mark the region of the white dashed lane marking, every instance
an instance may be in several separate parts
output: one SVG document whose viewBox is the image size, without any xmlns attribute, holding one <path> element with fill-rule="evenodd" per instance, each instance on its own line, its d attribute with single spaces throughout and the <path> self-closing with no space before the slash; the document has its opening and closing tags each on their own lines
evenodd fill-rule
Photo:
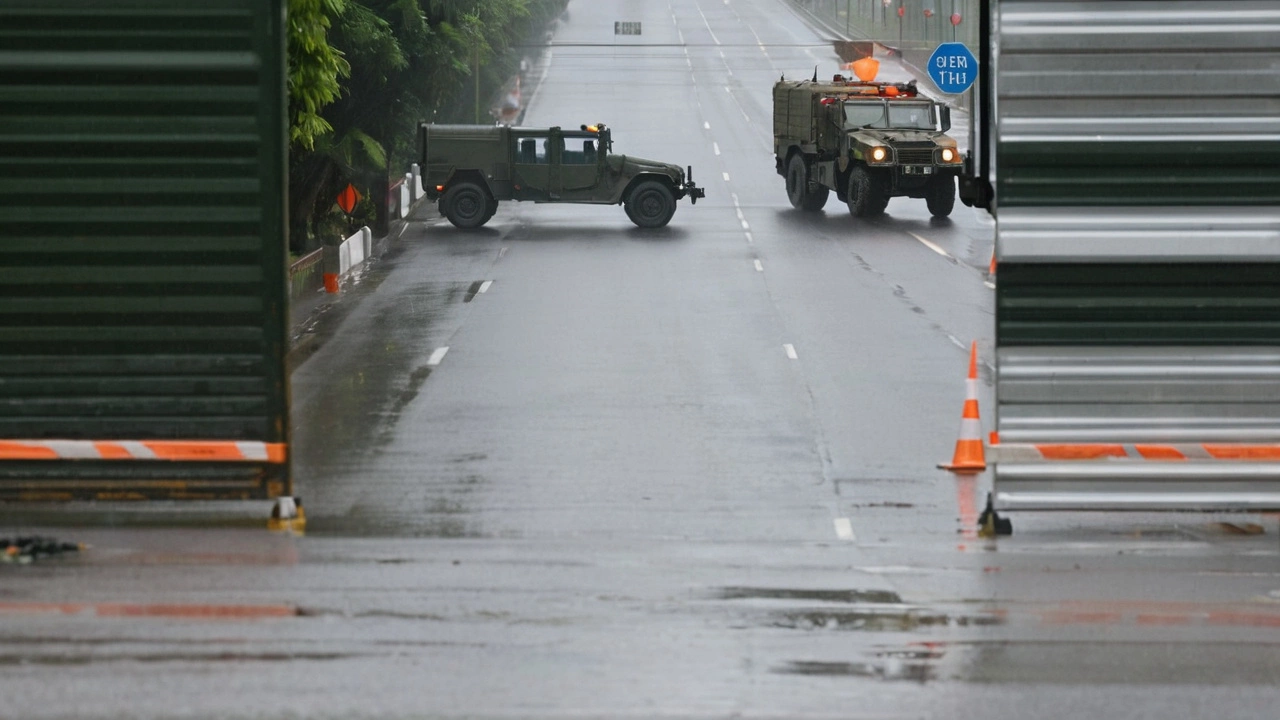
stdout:
<svg viewBox="0 0 1280 720">
<path fill-rule="evenodd" d="M 783 346 L 789 359 L 795 360 L 799 358 L 793 345 L 788 343 Z"/>
<path fill-rule="evenodd" d="M 849 541 L 856 540 L 852 527 L 850 519 L 846 517 L 841 517 L 834 520 L 835 531 L 839 539 Z"/>
<path fill-rule="evenodd" d="M 436 349 L 427 360 L 427 366 L 434 367 L 439 365 L 449 350 L 449 347 L 445 346 Z"/>
<path fill-rule="evenodd" d="M 754 261 L 755 269 L 759 272 L 763 272 L 763 267 L 761 261 L 757 259 Z"/>
<path fill-rule="evenodd" d="M 953 260 L 955 259 L 942 248 L 929 240 L 913 232 L 909 232 L 907 233 L 936 253 Z"/>
</svg>

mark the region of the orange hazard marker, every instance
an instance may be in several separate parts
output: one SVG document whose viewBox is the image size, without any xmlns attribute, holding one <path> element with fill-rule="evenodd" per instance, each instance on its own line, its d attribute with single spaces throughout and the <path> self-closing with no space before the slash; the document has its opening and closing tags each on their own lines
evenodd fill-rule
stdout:
<svg viewBox="0 0 1280 720">
<path fill-rule="evenodd" d="M 938 467 L 959 473 L 976 473 L 986 469 L 983 441 L 981 435 L 982 431 L 977 396 L 977 348 L 975 340 L 971 346 L 969 369 L 966 385 L 966 398 L 963 408 L 959 437 L 956 444 L 953 459 L 950 464 L 942 464 Z"/>
<path fill-rule="evenodd" d="M 997 262 L 996 257 L 994 249 L 992 255 L 990 262 L 988 271 L 988 275 L 994 277 L 996 273 L 997 267 Z"/>
</svg>

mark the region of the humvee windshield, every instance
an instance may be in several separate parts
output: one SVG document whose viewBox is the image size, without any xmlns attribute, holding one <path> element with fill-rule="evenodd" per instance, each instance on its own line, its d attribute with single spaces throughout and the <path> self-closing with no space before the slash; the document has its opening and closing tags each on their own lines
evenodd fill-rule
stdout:
<svg viewBox="0 0 1280 720">
<path fill-rule="evenodd" d="M 892 103 L 882 100 L 858 100 L 844 102 L 845 129 L 856 129 L 865 127 L 882 128 L 936 130 L 937 126 L 934 107 L 930 102 L 896 102 Z"/>
</svg>

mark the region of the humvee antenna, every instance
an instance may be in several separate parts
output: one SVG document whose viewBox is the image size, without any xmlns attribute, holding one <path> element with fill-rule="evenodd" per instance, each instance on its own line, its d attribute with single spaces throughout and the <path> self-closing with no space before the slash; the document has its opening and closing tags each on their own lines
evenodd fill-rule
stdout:
<svg viewBox="0 0 1280 720">
<path fill-rule="evenodd" d="M 812 82 L 817 82 L 818 80 L 818 67 L 819 66 L 815 65 L 815 70 L 813 75 Z"/>
</svg>

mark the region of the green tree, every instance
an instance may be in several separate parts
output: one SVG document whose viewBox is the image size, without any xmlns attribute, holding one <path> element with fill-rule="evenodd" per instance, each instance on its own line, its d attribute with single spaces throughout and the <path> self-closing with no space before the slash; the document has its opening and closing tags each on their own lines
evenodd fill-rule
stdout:
<svg viewBox="0 0 1280 720">
<path fill-rule="evenodd" d="M 328 42 L 327 33 L 331 25 L 331 18 L 341 16 L 346 0 L 288 0 L 287 53 L 287 84 L 289 99 L 290 143 L 311 150 L 317 138 L 333 129 L 321 115 L 321 110 L 340 96 L 341 90 L 340 80 L 350 75 L 350 66 L 339 51 Z"/>
<path fill-rule="evenodd" d="M 304 17 L 290 21 L 291 160 L 290 179 L 291 245 L 299 251 L 314 247 L 320 237 L 347 230 L 345 217 L 334 212 L 331 198 L 349 181 L 375 197 L 388 175 L 401 175 L 413 160 L 418 122 L 473 122 L 477 97 L 482 105 L 516 73 L 520 58 L 517 50 L 563 10 L 568 0 L 290 0 L 290 11 L 298 5 Z M 371 218 L 356 218 L 354 224 L 373 222 Z M 301 46 L 294 52 L 295 35 Z"/>
</svg>

